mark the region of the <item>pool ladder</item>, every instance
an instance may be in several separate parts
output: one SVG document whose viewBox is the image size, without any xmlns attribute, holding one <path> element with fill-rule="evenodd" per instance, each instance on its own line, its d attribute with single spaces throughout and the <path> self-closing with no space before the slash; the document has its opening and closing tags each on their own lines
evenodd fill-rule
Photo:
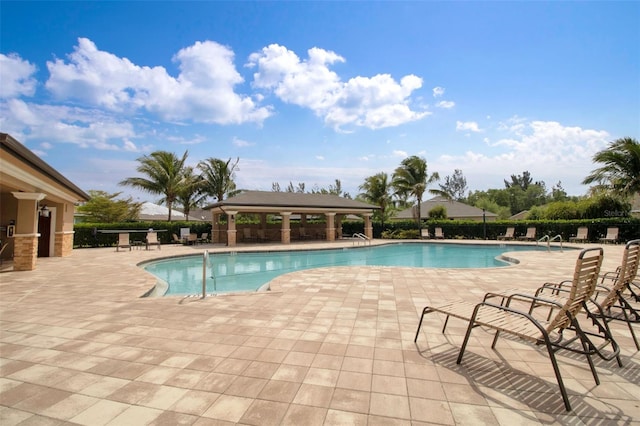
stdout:
<svg viewBox="0 0 640 426">
<path fill-rule="evenodd" d="M 215 293 L 216 289 L 216 279 L 214 269 L 212 264 L 211 266 L 212 259 L 209 255 L 208 249 L 203 252 L 203 260 L 202 283 L 202 299 L 206 298 L 206 287 L 207 271 L 207 267 L 210 267 L 211 271 L 211 278 L 213 279 L 214 291 Z"/>
<path fill-rule="evenodd" d="M 364 244 L 368 243 L 371 244 L 371 242 L 369 238 L 365 235 L 361 233 L 354 233 L 352 237 L 354 240 L 353 244 L 354 244 L 355 246 L 356 242 L 363 241 Z"/>
<path fill-rule="evenodd" d="M 563 251 L 562 240 L 562 236 L 558 234 L 559 235 L 553 236 L 555 237 L 550 237 L 550 235 L 545 235 L 536 242 L 536 245 L 541 242 L 546 241 L 547 243 L 547 248 L 549 252 L 550 250 L 550 243 L 556 240 L 559 240 L 560 244 L 560 248 L 561 252 Z"/>
</svg>

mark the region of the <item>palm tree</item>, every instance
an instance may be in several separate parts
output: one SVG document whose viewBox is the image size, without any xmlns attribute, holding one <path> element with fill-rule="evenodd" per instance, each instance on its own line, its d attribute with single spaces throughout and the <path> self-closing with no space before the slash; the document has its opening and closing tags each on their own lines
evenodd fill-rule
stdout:
<svg viewBox="0 0 640 426">
<path fill-rule="evenodd" d="M 360 194 L 361 198 L 370 203 L 380 207 L 380 209 L 377 213 L 380 217 L 383 230 L 384 228 L 384 222 L 388 212 L 388 207 L 392 204 L 391 191 L 391 187 L 387 173 L 381 172 L 375 175 L 367 177 L 364 183 L 358 188 L 364 192 Z"/>
<path fill-rule="evenodd" d="M 188 218 L 191 210 L 198 207 L 205 197 L 202 193 L 203 180 L 201 176 L 194 173 L 193 167 L 184 167 L 184 178 L 183 185 L 177 196 L 176 201 L 182 206 L 184 214 Z"/>
<path fill-rule="evenodd" d="M 131 177 L 125 179 L 118 184 L 131 186 L 153 194 L 159 194 L 164 196 L 159 203 L 165 203 L 169 210 L 168 221 L 171 221 L 171 212 L 175 201 L 183 186 L 184 180 L 184 165 L 188 155 L 188 150 L 183 154 L 182 158 L 178 158 L 175 154 L 165 151 L 157 151 L 145 156 L 141 157 L 137 159 L 140 163 L 136 170 L 147 177 Z"/>
<path fill-rule="evenodd" d="M 610 143 L 608 148 L 596 153 L 593 158 L 593 162 L 603 164 L 603 166 L 594 170 L 583 180 L 582 184 L 590 184 L 596 182 L 603 184 L 607 184 L 613 191 L 624 196 L 632 196 L 635 194 L 640 194 L 640 143 L 635 139 L 628 137 L 624 137 L 616 140 Z"/>
<path fill-rule="evenodd" d="M 404 159 L 399 167 L 394 172 L 392 181 L 392 185 L 400 196 L 414 196 L 417 201 L 418 228 L 421 229 L 421 207 L 422 197 L 428 186 L 439 179 L 439 174 L 435 171 L 430 177 L 427 171 L 427 164 L 425 159 L 417 156 L 411 156 Z M 442 195 L 442 191 L 434 190 L 428 192 L 435 194 Z"/>
<path fill-rule="evenodd" d="M 232 195 L 236 189 L 234 178 L 234 174 L 237 169 L 239 158 L 232 164 L 230 159 L 226 162 L 216 158 L 209 158 L 198 163 L 198 167 L 201 171 L 202 180 L 203 178 L 202 190 L 204 194 L 214 197 L 219 202 L 223 201 L 225 195 Z"/>
</svg>

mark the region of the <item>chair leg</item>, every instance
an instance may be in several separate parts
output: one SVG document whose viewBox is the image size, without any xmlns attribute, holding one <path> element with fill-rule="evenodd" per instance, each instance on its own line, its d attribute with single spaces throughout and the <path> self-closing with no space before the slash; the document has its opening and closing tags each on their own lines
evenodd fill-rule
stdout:
<svg viewBox="0 0 640 426">
<path fill-rule="evenodd" d="M 419 334 L 423 319 L 428 309 L 428 307 L 425 307 L 423 310 L 418 326 L 414 340 L 414 343 L 416 343 L 418 338 Z"/>
<path fill-rule="evenodd" d="M 571 411 L 571 408 L 567 392 L 566 391 L 557 362 L 554 351 L 550 344 L 548 337 L 545 337 L 545 342 L 547 349 L 554 371 L 560 390 L 564 403 L 566 411 Z"/>
</svg>

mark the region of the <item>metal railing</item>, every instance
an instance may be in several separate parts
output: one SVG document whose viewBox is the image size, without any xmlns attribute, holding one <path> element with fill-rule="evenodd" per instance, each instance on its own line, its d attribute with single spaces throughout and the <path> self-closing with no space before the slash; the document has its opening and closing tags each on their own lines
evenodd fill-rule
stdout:
<svg viewBox="0 0 640 426">
<path fill-rule="evenodd" d="M 562 236 L 558 234 L 559 235 L 553 236 L 555 237 L 550 237 L 550 235 L 544 235 L 543 237 L 536 241 L 536 245 L 541 242 L 546 241 L 547 243 L 547 248 L 549 252 L 550 250 L 551 242 L 556 241 L 554 240 L 559 240 L 560 244 L 560 248 L 561 252 L 563 251 L 563 247 L 562 242 L 563 244 Z"/>
</svg>

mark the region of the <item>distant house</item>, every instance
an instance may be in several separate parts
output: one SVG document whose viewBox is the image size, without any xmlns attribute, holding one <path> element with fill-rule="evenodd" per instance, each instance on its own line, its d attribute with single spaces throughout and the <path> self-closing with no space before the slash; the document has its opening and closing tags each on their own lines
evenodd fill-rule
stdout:
<svg viewBox="0 0 640 426">
<path fill-rule="evenodd" d="M 509 216 L 509 220 L 523 220 L 527 219 L 528 213 L 529 215 L 529 210 L 524 210 L 520 212 L 515 214 L 510 217 Z"/>
<path fill-rule="evenodd" d="M 168 221 L 169 208 L 149 202 L 142 203 L 142 207 L 138 219 L 142 221 Z M 172 208 L 172 221 L 210 221 L 212 216 L 210 212 L 201 211 L 205 213 L 202 214 L 194 211 L 192 211 L 188 217 L 181 211 Z M 207 212 L 207 216 L 202 216 Z"/>
<path fill-rule="evenodd" d="M 434 208 L 438 206 L 445 207 L 448 219 L 455 220 L 468 220 L 483 221 L 483 216 L 486 221 L 494 221 L 498 218 L 497 214 L 453 200 L 449 200 L 443 197 L 435 197 L 431 199 L 423 202 L 420 205 L 421 219 L 425 220 L 429 218 L 429 212 Z M 417 207 L 411 207 L 398 213 L 393 219 L 398 220 L 416 219 L 417 211 Z"/>
</svg>

